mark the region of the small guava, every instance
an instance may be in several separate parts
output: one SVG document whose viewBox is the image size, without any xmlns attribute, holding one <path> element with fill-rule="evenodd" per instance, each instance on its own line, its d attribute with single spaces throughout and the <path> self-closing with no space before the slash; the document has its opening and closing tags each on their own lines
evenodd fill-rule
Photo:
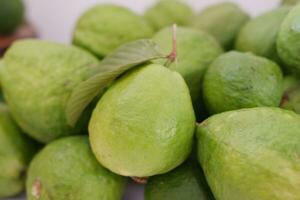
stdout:
<svg viewBox="0 0 300 200">
<path fill-rule="evenodd" d="M 147 177 L 168 172 L 182 163 L 188 156 L 191 151 L 195 125 L 195 117 L 191 99 L 188 88 L 184 80 L 179 73 L 170 70 L 162 65 L 154 64 L 145 64 L 134 69 L 128 72 L 114 83 L 104 94 L 98 103 L 92 115 L 89 125 L 90 140 L 93 152 L 100 163 L 107 168 L 116 173 L 121 175 L 135 177 Z"/>
<path fill-rule="evenodd" d="M 300 75 L 300 58 L 299 60 L 300 44 L 300 4 L 291 9 L 291 10 L 284 20 L 280 28 L 279 33 L 277 39 L 277 48 L 278 54 L 281 59 L 289 70 Z"/>
<path fill-rule="evenodd" d="M 203 88 L 203 97 L 207 108 L 210 114 L 214 114 L 226 111 L 246 108 L 268 106 L 274 107 L 279 106 L 283 92 L 283 80 L 282 73 L 279 66 L 275 63 L 265 58 L 254 55 L 250 53 L 242 53 L 234 51 L 227 53 L 220 56 L 210 65 L 204 77 Z"/>
<path fill-rule="evenodd" d="M 290 12 L 290 7 L 281 7 L 263 14 L 251 20 L 247 23 L 245 25 L 241 30 L 238 35 L 236 42 L 235 47 L 238 51 L 247 52 L 251 52 L 257 55 L 265 57 L 271 59 L 280 64 L 282 63 L 278 56 L 276 46 L 276 42 L 279 30 L 282 23 L 286 16 Z"/>
<path fill-rule="evenodd" d="M 193 22 L 194 27 L 207 32 L 213 35 L 226 50 L 232 49 L 234 45 L 235 38 L 242 27 L 249 19 L 248 14 L 244 11 L 237 5 L 233 3 L 229 2 L 223 2 L 225 3 L 220 3 L 209 7 L 203 11 L 197 16 L 195 18 Z"/>
<path fill-rule="evenodd" d="M 189 25 L 194 15 L 193 11 L 188 5 L 183 2 L 185 1 L 177 0 L 159 0 L 156 4 L 147 10 L 146 9 L 145 15 L 145 19 L 152 25 L 155 30 L 159 30 L 165 27 L 169 26 L 173 24 L 176 24 L 180 26 L 185 26 Z"/>
<path fill-rule="evenodd" d="M 120 200 L 122 195 L 125 183 L 125 179 L 122 177 L 114 174 L 103 167 L 99 164 L 92 153 L 87 136 L 72 136 L 57 140 L 49 144 L 33 159 L 28 172 L 28 178 L 26 183 L 27 197 L 28 200 L 88 200 Z"/>
<path fill-rule="evenodd" d="M 177 30 L 176 42 L 177 50 L 177 61 L 173 63 L 169 66 L 170 69 L 178 72 L 182 75 L 186 82 L 189 88 L 197 118 L 199 119 L 203 118 L 203 111 L 202 94 L 202 82 L 204 74 L 207 68 L 219 55 L 223 53 L 222 49 L 213 37 L 208 34 L 204 32 L 188 28 L 178 27 Z M 171 51 L 172 47 L 172 29 L 169 27 L 161 30 L 152 38 L 156 41 L 164 52 L 166 54 Z M 162 60 L 157 60 L 156 63 L 162 64 L 166 61 Z"/>
<path fill-rule="evenodd" d="M 203 169 L 209 185 L 216 199 L 231 200 L 299 200 L 300 194 L 300 167 L 299 163 L 300 153 L 300 115 L 293 112 L 278 108 L 261 107 L 259 108 L 251 108 L 234 111 L 230 111 L 212 116 L 200 124 L 197 129 L 198 153 L 198 157 Z"/>
<path fill-rule="evenodd" d="M 37 150 L 37 145 L 23 134 L 10 115 L 9 111 L 6 105 L 0 102 L 0 198 L 14 196 L 24 190 L 25 184 L 26 173 L 27 167 L 30 161 L 34 154 Z"/>
<path fill-rule="evenodd" d="M 59 137 L 81 133 L 86 128 L 89 115 L 89 113 L 84 114 L 75 127 L 72 127 L 67 124 L 65 110 L 70 95 L 74 88 L 88 77 L 90 72 L 99 63 L 95 57 L 81 49 L 73 46 L 68 46 L 50 42 L 35 40 L 20 40 L 12 45 L 6 53 L 3 60 L 3 66 L 0 70 L 0 76 L 2 89 L 5 99 L 9 106 L 13 116 L 22 129 L 32 137 L 41 142 L 46 143 Z"/>
<path fill-rule="evenodd" d="M 170 172 L 166 174 L 150 177 L 145 188 L 145 200 L 181 200 L 185 199 L 190 200 L 214 200 L 214 198 L 205 179 L 204 175 L 201 168 L 195 163 L 188 161 Z"/>
<path fill-rule="evenodd" d="M 19 25 L 23 22 L 24 14 L 24 6 L 22 0 L 1 0 L 0 3 L 0 35 L 4 35 L 9 34 L 15 31 L 18 25 Z"/>
<path fill-rule="evenodd" d="M 152 28 L 143 17 L 136 14 L 130 10 L 126 8 L 120 6 L 109 4 L 101 4 L 93 7 L 87 11 L 78 19 L 77 24 L 74 31 L 73 39 L 73 43 L 78 46 L 89 51 L 98 57 L 103 58 L 124 43 L 139 39 L 149 38 L 152 37 L 153 32 Z"/>
</svg>

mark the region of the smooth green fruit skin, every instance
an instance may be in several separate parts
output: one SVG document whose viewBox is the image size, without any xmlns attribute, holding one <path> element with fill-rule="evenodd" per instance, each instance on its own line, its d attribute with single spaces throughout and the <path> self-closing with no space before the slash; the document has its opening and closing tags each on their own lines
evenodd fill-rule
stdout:
<svg viewBox="0 0 300 200">
<path fill-rule="evenodd" d="M 0 35 L 5 35 L 14 32 L 18 25 L 19 25 L 23 22 L 24 12 L 24 6 L 22 0 L 1 0 L 0 3 Z"/>
<path fill-rule="evenodd" d="M 223 53 L 222 49 L 213 37 L 201 31 L 195 30 L 189 28 L 177 27 L 177 55 L 178 53 L 177 61 L 170 65 L 169 69 L 179 72 L 185 80 L 189 88 L 193 103 L 196 114 L 198 119 L 203 118 L 203 114 L 202 91 L 202 83 L 204 74 L 207 68 L 219 55 Z M 172 47 L 172 29 L 169 27 L 163 29 L 156 34 L 153 39 L 158 43 L 166 55 L 171 51 Z M 157 63 L 163 64 L 165 61 L 161 60 L 157 60 Z"/>
<path fill-rule="evenodd" d="M 299 3 L 300 1 L 300 0 L 283 0 L 282 3 L 284 5 L 295 5 Z"/>
<path fill-rule="evenodd" d="M 80 17 L 74 30 L 73 43 L 78 46 L 89 51 L 101 59 L 110 53 L 118 47 L 124 43 L 139 39 L 149 38 L 152 37 L 153 31 L 151 26 L 140 16 L 125 8 L 115 5 L 105 4 L 92 7 Z"/>
<path fill-rule="evenodd" d="M 8 109 L 5 104 L 1 103 L 0 106 L 0 198 L 13 196 L 19 193 L 24 189 L 25 185 L 25 172 L 30 161 L 37 149 L 37 145 L 24 135 L 17 126 L 11 117 Z"/>
<path fill-rule="evenodd" d="M 189 25 L 191 20 L 194 16 L 193 10 L 186 4 L 182 1 L 178 0 L 159 0 L 155 5 L 147 10 L 145 14 L 145 19 L 152 25 L 155 30 L 159 30 L 170 25 L 175 24 L 182 26 L 187 26 Z"/>
<path fill-rule="evenodd" d="M 300 153 L 300 116 L 293 112 L 284 110 L 279 108 L 273 108 L 263 107 L 238 110 L 215 115 L 200 124 L 197 130 L 198 150 L 198 157 L 210 186 L 216 199 L 223 200 L 299 200 L 300 194 L 300 167 L 299 163 Z"/>
<path fill-rule="evenodd" d="M 181 164 L 187 157 L 191 151 L 195 125 L 195 117 L 188 89 L 182 77 L 177 73 L 157 64 L 149 64 L 137 68 L 129 72 L 114 83 L 102 97 L 93 112 L 89 125 L 89 130 L 91 145 L 94 153 L 101 164 L 115 173 L 126 176 L 142 177 L 146 177 L 167 172 Z"/>
<path fill-rule="evenodd" d="M 300 4 L 296 6 L 289 12 L 289 13 L 284 20 L 280 28 L 280 30 L 277 39 L 277 50 L 280 57 L 282 61 L 286 64 L 288 69 L 293 72 L 298 74 L 300 77 L 300 59 L 299 55 L 300 49 Z"/>
<path fill-rule="evenodd" d="M 277 36 L 281 25 L 286 16 L 290 10 L 290 7 L 281 7 L 274 10 L 268 12 L 249 21 L 241 30 L 238 35 L 235 46 L 236 50 L 244 52 L 251 52 L 257 55 L 265 57 L 271 59 L 280 64 L 282 63 L 277 53 L 276 44 Z"/>
<path fill-rule="evenodd" d="M 68 46 L 49 42 L 34 40 L 22 40 L 13 44 L 4 57 L 4 67 L 0 69 L 0 77 L 5 98 L 11 110 L 13 116 L 22 129 L 32 137 L 41 142 L 46 143 L 60 137 L 69 135 L 78 134 L 86 127 L 88 115 L 86 113 L 74 128 L 69 126 L 66 121 L 66 115 L 65 113 L 66 105 L 73 89 L 80 83 L 88 77 L 90 71 L 98 64 L 98 60 L 88 53 L 76 47 Z"/>
<path fill-rule="evenodd" d="M 185 199 L 192 200 L 213 200 L 214 198 L 208 186 L 203 173 L 199 166 L 192 162 L 187 162 L 182 165 L 178 167 L 170 172 L 166 174 L 150 177 L 145 188 L 145 200 L 181 200 Z"/>
<path fill-rule="evenodd" d="M 215 60 L 210 66 L 205 74 L 203 86 L 203 93 L 205 104 L 210 114 L 214 114 L 226 111 L 244 108 L 259 107 L 267 106 L 274 107 L 279 106 L 283 92 L 283 80 L 282 73 L 279 66 L 275 63 L 265 58 L 256 56 L 249 53 L 241 53 L 233 51 L 222 55 Z"/>
<path fill-rule="evenodd" d="M 27 197 L 28 200 L 96 200 L 120 200 L 122 195 L 125 181 L 125 179 L 110 172 L 99 164 L 92 153 L 87 136 L 73 136 L 60 139 L 49 144 L 35 157 L 30 165 L 27 182 L 26 181 Z"/>
<path fill-rule="evenodd" d="M 233 48 L 235 39 L 243 25 L 249 20 L 248 14 L 243 11 L 240 7 L 233 3 L 226 2 L 224 3 L 217 4 L 208 8 L 203 11 L 194 19 L 193 26 L 201 30 L 206 31 L 214 36 L 225 49 L 228 50 Z"/>
</svg>

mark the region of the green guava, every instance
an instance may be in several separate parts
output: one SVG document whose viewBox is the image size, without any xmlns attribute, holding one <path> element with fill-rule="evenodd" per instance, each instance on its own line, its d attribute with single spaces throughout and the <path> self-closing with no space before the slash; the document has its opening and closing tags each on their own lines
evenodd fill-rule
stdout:
<svg viewBox="0 0 300 200">
<path fill-rule="evenodd" d="M 69 135 L 78 134 L 86 127 L 89 116 L 86 112 L 75 128 L 71 127 L 67 124 L 65 111 L 68 100 L 73 89 L 80 83 L 87 78 L 91 70 L 98 64 L 98 60 L 88 53 L 76 47 L 68 46 L 49 42 L 34 40 L 22 40 L 13 44 L 11 48 L 6 53 L 3 61 L 5 66 L 0 69 L 0 75 L 3 93 L 6 100 L 11 110 L 13 116 L 22 129 L 32 137 L 41 142 L 45 143 L 60 137 Z"/>
<path fill-rule="evenodd" d="M 277 108 L 261 107 L 259 108 L 251 108 L 227 112 L 215 115 L 200 124 L 197 130 L 198 150 L 198 156 L 209 184 L 216 199 L 231 200 L 299 200 L 300 194 L 300 167 L 299 163 L 300 153 L 300 116 L 293 112 Z"/>
<path fill-rule="evenodd" d="M 203 173 L 199 166 L 192 162 L 187 162 L 182 165 L 178 167 L 170 172 L 166 174 L 150 177 L 147 184 L 145 188 L 145 200 L 181 200 L 185 199 L 190 200 L 214 200 L 213 196 L 208 186 Z"/>
<path fill-rule="evenodd" d="M 284 78 L 284 94 L 282 98 L 281 105 L 282 108 L 294 111 L 295 112 L 298 114 L 300 114 L 300 80 L 292 76 L 288 76 Z"/>
<path fill-rule="evenodd" d="M 210 114 L 213 114 L 231 110 L 235 110 L 245 108 L 269 106 L 274 107 L 279 106 L 283 92 L 283 80 L 282 73 L 279 66 L 275 63 L 265 58 L 254 55 L 250 53 L 241 53 L 232 51 L 232 52 L 227 53 L 220 56 L 210 65 L 204 77 L 203 88 L 203 97 L 207 108 Z"/>
<path fill-rule="evenodd" d="M 27 167 L 32 157 L 37 149 L 36 144 L 24 135 L 17 126 L 11 117 L 7 106 L 0 102 L 0 198 L 6 197 L 13 196 L 23 191 L 25 184 L 25 176 Z"/>
<path fill-rule="evenodd" d="M 203 76 L 207 68 L 212 62 L 215 59 L 223 52 L 222 48 L 219 45 L 214 38 L 206 33 L 188 28 L 178 27 L 177 30 L 177 55 L 178 53 L 177 61 L 170 65 L 169 68 L 178 72 L 182 75 L 186 82 L 189 88 L 197 118 L 203 118 L 203 114 L 202 97 L 201 93 Z M 160 31 L 154 36 L 154 40 L 159 44 L 161 48 L 166 54 L 170 52 L 172 48 L 172 28 L 165 28 Z M 163 64 L 164 60 L 158 60 L 157 63 Z"/>
<path fill-rule="evenodd" d="M 92 153 L 87 136 L 73 136 L 57 140 L 49 144 L 33 159 L 28 172 L 28 178 L 26 183 L 27 197 L 28 200 L 96 200 L 120 200 L 122 195 L 125 183 L 125 179 L 123 177 L 113 174 L 99 164 Z"/>
<path fill-rule="evenodd" d="M 190 22 L 194 16 L 193 10 L 186 4 L 183 1 L 179 0 L 159 0 L 154 6 L 148 9 L 145 13 L 145 19 L 152 25 L 155 30 L 159 30 L 162 28 L 175 24 L 182 26 L 185 26 L 190 24 Z"/>
<path fill-rule="evenodd" d="M 194 19 L 193 26 L 201 30 L 206 31 L 214 36 L 226 50 L 232 49 L 234 45 L 234 41 L 238 33 L 242 27 L 249 19 L 248 14 L 243 11 L 239 6 L 233 3 L 229 2 L 223 2 L 225 3 L 220 3 L 209 7 L 203 11 Z"/>
<path fill-rule="evenodd" d="M 158 174 L 166 173 L 179 165 L 185 160 L 191 151 L 195 125 L 195 117 L 188 88 L 181 75 L 162 66 L 157 64 L 146 64 L 128 72 L 113 84 L 102 97 L 93 112 L 89 125 L 90 142 L 94 153 L 99 162 L 104 166 L 114 172 L 121 175 L 135 177 L 146 177 Z"/>
<path fill-rule="evenodd" d="M 255 18 L 249 21 L 241 30 L 237 38 L 236 42 L 235 47 L 238 51 L 247 52 L 251 52 L 257 55 L 269 58 L 280 64 L 281 62 L 277 53 L 276 44 L 277 36 L 281 25 L 284 19 L 290 10 L 290 7 L 281 7 L 274 10 L 270 11 Z"/>
<path fill-rule="evenodd" d="M 300 59 L 299 55 L 300 49 L 300 4 L 291 9 L 291 10 L 284 20 L 280 28 L 279 33 L 277 39 L 277 49 L 279 56 L 283 62 L 287 65 L 287 69 L 291 71 L 300 75 Z"/>
<path fill-rule="evenodd" d="M 299 3 L 300 1 L 300 0 L 282 0 L 282 4 L 285 5 L 295 5 Z"/>
<path fill-rule="evenodd" d="M 127 42 L 139 39 L 148 38 L 152 37 L 153 31 L 151 26 L 144 20 L 142 16 L 139 16 L 126 8 L 114 5 L 106 4 L 92 7 L 80 17 L 74 30 L 73 43 L 78 46 L 89 51 L 100 58 L 106 57 L 105 56 L 110 53 L 122 44 Z"/>
<path fill-rule="evenodd" d="M 24 14 L 24 6 L 22 0 L 0 0 L 0 35 L 5 35 L 14 32 L 18 25 L 19 25 L 23 22 Z"/>
</svg>

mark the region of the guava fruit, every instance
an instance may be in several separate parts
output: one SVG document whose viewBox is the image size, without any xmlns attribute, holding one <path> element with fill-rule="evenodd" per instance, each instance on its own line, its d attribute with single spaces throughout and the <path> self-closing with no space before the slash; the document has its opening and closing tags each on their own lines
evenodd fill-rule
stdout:
<svg viewBox="0 0 300 200">
<path fill-rule="evenodd" d="M 238 35 L 236 42 L 235 47 L 238 51 L 247 52 L 251 52 L 257 55 L 269 58 L 280 64 L 281 62 L 277 53 L 276 45 L 276 41 L 279 30 L 282 23 L 286 16 L 290 10 L 290 7 L 281 7 L 263 14 L 251 20 L 247 23 L 245 25 L 241 30 Z"/>
<path fill-rule="evenodd" d="M 277 39 L 277 49 L 279 56 L 283 62 L 287 65 L 287 69 L 291 71 L 300 75 L 300 60 L 299 56 L 300 48 L 300 4 L 291 9 L 291 10 L 284 20 L 280 28 L 279 33 Z"/>
<path fill-rule="evenodd" d="M 205 72 L 207 68 L 212 62 L 215 59 L 224 51 L 222 49 L 213 37 L 208 34 L 201 31 L 190 29 L 191 28 L 177 27 L 177 51 L 178 57 L 177 61 L 171 64 L 169 68 L 178 72 L 182 75 L 186 82 L 189 88 L 193 103 L 194 107 L 196 113 L 198 118 L 202 118 L 202 112 L 203 106 L 200 106 L 202 101 L 201 88 L 202 90 L 202 79 Z M 161 48 L 166 54 L 170 52 L 172 48 L 172 31 L 169 27 L 163 29 L 156 34 L 153 39 L 159 44 Z M 163 64 L 164 60 L 157 60 L 157 63 Z"/>
<path fill-rule="evenodd" d="M 59 200 L 94 200 L 98 199 L 113 200 L 120 200 L 122 195 L 125 182 L 124 178 L 110 172 L 99 164 L 92 153 L 87 136 L 72 136 L 57 140 L 49 144 L 35 157 L 30 165 L 28 173 L 28 178 L 26 182 L 27 198 L 29 200 L 48 200 L 52 199 Z"/>
<path fill-rule="evenodd" d="M 298 0 L 283 0 L 282 3 L 284 5 L 295 5 L 299 3 L 300 1 Z"/>
<path fill-rule="evenodd" d="M 139 16 L 126 8 L 114 5 L 109 4 L 105 4 L 92 7 L 80 17 L 74 30 L 73 43 L 78 46 L 89 51 L 98 57 L 102 58 L 113 51 L 119 46 L 124 43 L 138 39 L 149 38 L 152 36 L 153 32 L 152 28 L 142 16 Z"/>
<path fill-rule="evenodd" d="M 17 27 L 19 25 L 23 22 L 24 12 L 24 6 L 22 0 L 1 0 L 0 3 L 0 35 L 4 35 L 12 33 Z"/>
<path fill-rule="evenodd" d="M 146 177 L 167 172 L 178 166 L 186 159 L 190 152 L 192 147 L 195 124 L 195 117 L 189 92 L 186 84 L 180 74 L 165 67 L 157 64 L 145 64 L 128 72 L 114 83 L 101 98 L 93 112 L 89 125 L 90 140 L 93 152 L 100 163 L 107 168 L 116 173 L 121 175 L 135 177 Z"/>
<path fill-rule="evenodd" d="M 145 188 L 145 200 L 181 200 L 185 199 L 192 200 L 214 200 L 213 196 L 208 186 L 203 173 L 200 167 L 194 163 L 189 161 L 178 167 L 170 172 L 166 174 L 150 177 L 147 184 Z"/>
<path fill-rule="evenodd" d="M 147 10 L 146 10 L 144 18 L 152 25 L 155 30 L 159 30 L 170 25 L 175 24 L 182 26 L 186 26 L 190 24 L 190 22 L 194 16 L 193 11 L 189 6 L 182 1 L 178 0 L 159 0 L 156 4 Z"/>
<path fill-rule="evenodd" d="M 8 109 L 6 105 L 0 102 L 0 198 L 6 197 L 13 196 L 19 193 L 24 189 L 25 185 L 25 176 L 27 167 L 32 157 L 37 149 L 36 144 L 24 135 L 19 128 L 15 123 L 11 117 Z"/>
<path fill-rule="evenodd" d="M 210 65 L 204 77 L 203 88 L 203 97 L 207 108 L 210 114 L 213 114 L 231 110 L 236 110 L 242 108 L 246 108 L 267 106 L 274 107 L 279 106 L 283 92 L 283 80 L 282 73 L 279 66 L 275 63 L 265 58 L 248 53 L 242 53 L 233 51 L 228 53 L 227 53 L 220 56 Z"/>
<path fill-rule="evenodd" d="M 239 31 L 242 27 L 249 19 L 248 14 L 243 11 L 239 6 L 233 3 L 229 2 L 223 2 L 225 3 L 220 3 L 209 7 L 203 11 L 197 16 L 195 18 L 193 22 L 194 27 L 207 32 L 213 35 L 226 50 L 232 49 L 234 45 L 234 41 Z"/>
<path fill-rule="evenodd" d="M 300 167 L 299 163 L 300 151 L 300 116 L 293 112 L 277 108 L 262 107 L 258 108 L 251 108 L 234 111 L 225 112 L 211 117 L 199 125 L 197 129 L 198 151 L 199 160 L 202 166 L 208 182 L 216 199 L 229 200 L 294 200 L 298 200 L 300 196 Z"/>
<path fill-rule="evenodd" d="M 281 105 L 282 108 L 294 111 L 295 112 L 298 114 L 300 114 L 300 81 L 296 78 L 292 76 L 288 76 L 284 78 L 284 94 L 282 98 Z"/>
<path fill-rule="evenodd" d="M 50 42 L 34 40 L 22 40 L 15 42 L 5 55 L 3 62 L 5 66 L 0 69 L 0 75 L 3 93 L 6 100 L 9 106 L 13 116 L 22 129 L 32 137 L 41 142 L 46 143 L 59 137 L 81 133 L 86 126 L 89 117 L 88 113 L 84 114 L 75 127 L 67 125 L 65 111 L 67 102 L 72 91 L 77 85 L 87 78 L 91 70 L 98 64 L 98 60 L 90 54 L 76 47 L 62 45 Z"/>
</svg>

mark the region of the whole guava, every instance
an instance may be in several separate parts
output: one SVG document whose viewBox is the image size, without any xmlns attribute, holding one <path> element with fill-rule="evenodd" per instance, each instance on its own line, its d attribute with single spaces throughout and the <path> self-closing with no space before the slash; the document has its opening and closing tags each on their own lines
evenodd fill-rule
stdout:
<svg viewBox="0 0 300 200">
<path fill-rule="evenodd" d="M 194 16 L 193 11 L 188 5 L 183 2 L 185 1 L 177 0 L 159 0 L 156 4 L 147 10 L 146 11 L 144 16 L 147 21 L 152 25 L 155 30 L 159 30 L 162 28 L 175 24 L 182 26 L 186 26 L 190 24 L 190 22 Z"/>
<path fill-rule="evenodd" d="M 88 53 L 76 47 L 63 45 L 50 42 L 34 40 L 23 40 L 15 42 L 5 55 L 3 62 L 4 66 L 0 70 L 0 75 L 3 93 L 6 100 L 9 106 L 13 116 L 22 129 L 32 137 L 41 142 L 46 143 L 59 137 L 81 133 L 86 126 L 89 117 L 88 113 L 84 114 L 75 127 L 72 127 L 67 124 L 65 111 L 67 103 L 71 93 L 76 86 L 88 77 L 91 70 L 98 64 L 98 60 Z"/>
<path fill-rule="evenodd" d="M 209 7 L 203 11 L 194 19 L 193 24 L 194 27 L 207 32 L 213 35 L 226 50 L 233 49 L 235 39 L 242 26 L 249 20 L 248 14 L 244 11 L 237 5 L 233 3 L 229 2 L 223 2 L 225 3 L 220 3 Z"/>
<path fill-rule="evenodd" d="M 108 4 L 104 4 L 102 5 L 98 5 L 93 7 L 83 14 L 79 19 L 75 28 L 73 38 L 73 43 L 78 46 L 89 51 L 100 58 L 106 57 L 105 56 L 110 53 L 122 44 L 127 42 L 139 39 L 148 38 L 152 37 L 153 31 L 151 26 L 144 20 L 142 16 L 139 16 L 130 10 L 126 8 L 114 5 Z"/>
<path fill-rule="evenodd" d="M 167 172 L 181 164 L 187 157 L 191 151 L 195 125 L 195 117 L 188 88 L 181 75 L 162 66 L 157 64 L 146 64 L 128 72 L 114 83 L 104 94 L 98 103 L 92 115 L 89 125 L 90 140 L 93 152 L 100 163 L 107 168 L 116 173 L 121 175 L 135 177 L 146 177 Z"/>
<path fill-rule="evenodd" d="M 279 106 L 283 92 L 283 80 L 282 73 L 279 66 L 275 63 L 265 58 L 254 55 L 250 53 L 242 53 L 234 51 L 227 53 L 220 56 L 210 65 L 204 77 L 203 88 L 203 97 L 208 110 L 210 114 L 213 114 L 236 109 L 246 108 L 268 106 Z"/>
<path fill-rule="evenodd" d="M 120 200 L 122 195 L 125 181 L 125 179 L 110 172 L 99 164 L 92 153 L 87 136 L 73 136 L 60 139 L 49 144 L 33 159 L 28 172 L 28 178 L 26 183 L 27 197 L 28 200 L 88 200 Z"/>
<path fill-rule="evenodd" d="M 210 190 L 206 181 L 203 173 L 200 167 L 194 163 L 190 161 L 188 161 L 170 172 L 166 174 L 150 177 L 145 188 L 145 200 L 181 200 L 185 199 L 190 200 L 215 200 Z"/>
<path fill-rule="evenodd" d="M 203 76 L 207 68 L 223 51 L 222 49 L 212 36 L 204 32 L 187 28 L 181 27 L 177 27 L 177 39 L 176 43 L 177 47 L 177 61 L 171 64 L 169 68 L 180 73 L 185 80 L 189 88 L 197 118 L 199 119 L 203 118 L 203 108 L 202 97 L 201 93 Z M 159 44 L 162 50 L 166 54 L 170 52 L 172 48 L 172 29 L 169 27 L 161 30 L 155 35 L 153 39 Z M 157 63 L 163 64 L 164 60 L 157 60 Z"/>
<path fill-rule="evenodd" d="M 251 108 L 227 112 L 215 115 L 200 124 L 197 130 L 198 150 L 198 156 L 209 184 L 216 199 L 231 200 L 299 200 L 300 194 L 300 167 L 299 163 L 300 153 L 300 116 L 294 112 L 288 111 L 279 108 L 262 107 L 258 108 Z"/>
<path fill-rule="evenodd" d="M 280 64 L 281 62 L 277 53 L 276 42 L 279 30 L 282 23 L 286 16 L 290 10 L 290 7 L 282 7 L 275 9 L 261 15 L 251 20 L 247 23 L 245 25 L 241 30 L 238 35 L 236 42 L 235 47 L 238 51 L 247 52 L 251 52 L 257 55 L 269 58 Z"/>
<path fill-rule="evenodd" d="M 0 102 L 0 198 L 13 196 L 23 191 L 25 184 L 26 173 L 27 167 L 30 161 L 37 149 L 37 145 L 23 134 L 19 128 L 15 123 L 11 117 L 8 109 L 6 105 Z"/>
<path fill-rule="evenodd" d="M 282 4 L 285 5 L 295 5 L 299 3 L 300 1 L 300 0 L 282 0 Z"/>
<path fill-rule="evenodd" d="M 9 34 L 15 31 L 18 25 L 19 25 L 23 22 L 24 14 L 24 6 L 22 0 L 0 0 L 0 35 L 4 35 Z"/>
<path fill-rule="evenodd" d="M 279 56 L 283 62 L 287 65 L 287 68 L 291 71 L 300 75 L 300 59 L 299 55 L 300 49 L 300 4 L 291 9 L 291 10 L 284 20 L 280 28 L 279 33 L 277 39 L 277 49 Z"/>
</svg>

